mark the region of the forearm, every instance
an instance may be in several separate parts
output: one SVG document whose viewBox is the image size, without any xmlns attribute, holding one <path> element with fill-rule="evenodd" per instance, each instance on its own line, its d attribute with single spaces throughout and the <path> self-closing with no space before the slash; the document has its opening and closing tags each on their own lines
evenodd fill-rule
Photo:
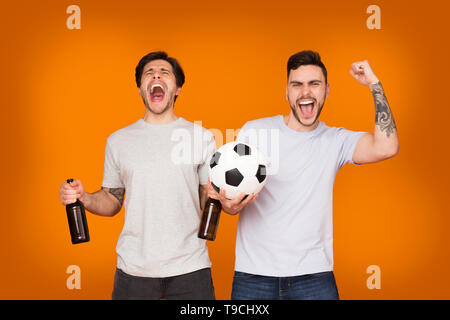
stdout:
<svg viewBox="0 0 450 320">
<path fill-rule="evenodd" d="M 119 212 L 122 206 L 124 189 L 115 189 L 104 188 L 94 193 L 86 193 L 84 198 L 82 201 L 86 209 L 90 212 L 97 215 L 104 216 L 113 216 Z"/>
<path fill-rule="evenodd" d="M 377 83 L 369 85 L 374 99 L 375 107 L 375 126 L 373 142 L 377 150 L 382 154 L 389 156 L 395 155 L 398 151 L 399 146 L 396 125 L 383 88 L 379 80 Z"/>
</svg>

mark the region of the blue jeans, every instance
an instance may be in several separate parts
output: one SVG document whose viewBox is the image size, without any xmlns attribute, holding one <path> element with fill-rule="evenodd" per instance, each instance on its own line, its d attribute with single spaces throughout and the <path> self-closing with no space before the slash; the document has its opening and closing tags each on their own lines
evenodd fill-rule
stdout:
<svg viewBox="0 0 450 320">
<path fill-rule="evenodd" d="M 338 300 L 339 297 L 335 279 L 332 271 L 291 277 L 273 277 L 256 275 L 235 271 L 233 283 L 231 299 L 234 300 Z"/>
</svg>

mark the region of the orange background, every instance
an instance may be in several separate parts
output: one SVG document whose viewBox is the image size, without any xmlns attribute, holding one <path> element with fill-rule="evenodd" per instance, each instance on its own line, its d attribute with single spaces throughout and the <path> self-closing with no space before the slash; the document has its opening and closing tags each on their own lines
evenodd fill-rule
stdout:
<svg viewBox="0 0 450 320">
<path fill-rule="evenodd" d="M 144 107 L 134 82 L 134 68 L 141 57 L 151 51 L 161 49 L 178 58 L 186 73 L 187 81 L 175 107 L 177 114 L 191 121 L 202 121 L 203 127 L 220 129 L 225 137 L 225 129 L 238 129 L 248 120 L 290 112 L 285 97 L 286 63 L 290 55 L 305 48 L 320 52 L 328 70 L 331 93 L 320 118 L 329 125 L 370 132 L 374 125 L 374 107 L 370 91 L 351 77 L 349 71 L 351 62 L 368 59 L 384 87 L 396 120 L 400 139 L 400 153 L 390 161 L 369 165 L 344 167 L 336 178 L 334 197 L 335 274 L 342 299 L 450 299 L 450 249 L 450 220 L 448 198 L 449 167 L 448 132 L 450 110 L 447 97 L 449 64 L 448 21 L 450 6 L 446 1 L 306 1 L 29 1 L 2 3 L 0 33 L 3 44 L 0 52 L 2 72 L 1 82 L 2 200 L 0 231 L 1 273 L 0 299 L 110 299 L 116 261 L 115 246 L 123 224 L 123 212 L 111 219 L 88 214 L 91 243 L 71 245 L 65 211 L 59 200 L 58 187 L 68 177 L 79 178 L 90 193 L 99 190 L 102 181 L 105 140 L 112 132 L 134 122 L 144 114 Z M 238 217 L 223 214 L 216 242 L 209 243 L 217 299 L 229 299 L 233 274 L 235 237 Z M 75 3 L 81 7 L 81 30 L 68 30 L 66 7 Z M 381 7 L 381 30 L 368 30 L 366 7 L 375 3 Z M 81 267 L 81 290 L 68 290 L 66 269 L 70 264 Z M 381 269 L 381 290 L 368 290 L 366 267 L 377 264 Z"/>
</svg>

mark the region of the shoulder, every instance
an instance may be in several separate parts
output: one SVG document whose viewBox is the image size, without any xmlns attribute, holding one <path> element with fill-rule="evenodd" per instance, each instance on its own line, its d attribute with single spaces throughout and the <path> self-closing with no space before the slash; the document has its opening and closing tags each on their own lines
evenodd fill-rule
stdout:
<svg viewBox="0 0 450 320">
<path fill-rule="evenodd" d="M 327 127 L 327 132 L 328 130 L 331 134 L 332 133 L 337 136 L 343 136 L 359 134 L 362 132 L 352 130 L 342 127 Z"/>
<path fill-rule="evenodd" d="M 330 127 L 326 125 L 323 123 L 322 127 L 321 134 L 323 137 L 332 139 L 338 141 L 346 141 L 350 139 L 350 140 L 357 139 L 366 133 L 367 132 L 349 130 L 349 129 L 342 127 Z"/>
<path fill-rule="evenodd" d="M 173 141 L 181 138 L 179 137 L 186 137 L 195 144 L 199 142 L 203 145 L 208 145 L 216 142 L 213 133 L 209 130 L 203 127 L 201 121 L 191 122 L 185 119 L 180 117 L 177 121 L 176 125 L 173 129 L 171 136 Z"/>
<path fill-rule="evenodd" d="M 283 117 L 280 115 L 276 115 L 276 116 L 261 118 L 253 120 L 247 121 L 242 128 L 243 129 L 248 129 L 253 128 L 251 129 L 267 128 L 276 127 L 276 126 L 279 122 L 281 117 Z"/>
<path fill-rule="evenodd" d="M 191 122 L 183 118 L 180 118 L 177 124 L 176 129 L 184 129 L 195 135 L 197 135 L 201 134 L 201 135 L 209 138 L 213 138 L 213 134 L 207 129 L 202 126 L 202 122 L 200 121 Z"/>
<path fill-rule="evenodd" d="M 321 134 L 330 135 L 336 135 L 345 134 L 346 132 L 350 132 L 352 131 L 345 129 L 347 128 L 341 127 L 329 126 L 324 122 L 321 121 L 319 124 L 318 132 Z"/>
<path fill-rule="evenodd" d="M 127 139 L 127 138 L 132 137 L 141 132 L 142 128 L 141 119 L 140 119 L 132 124 L 131 124 L 116 131 L 109 135 L 107 139 L 107 143 L 111 144 L 115 144 Z"/>
</svg>

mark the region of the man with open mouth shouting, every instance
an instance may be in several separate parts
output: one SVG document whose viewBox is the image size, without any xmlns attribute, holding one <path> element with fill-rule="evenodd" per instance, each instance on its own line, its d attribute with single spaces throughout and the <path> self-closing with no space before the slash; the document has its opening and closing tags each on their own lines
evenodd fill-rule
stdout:
<svg viewBox="0 0 450 320">
<path fill-rule="evenodd" d="M 137 86 L 146 108 L 144 117 L 134 123 L 111 134 L 106 143 L 103 181 L 101 190 L 94 193 L 87 193 L 79 179 L 71 184 L 63 183 L 60 190 L 61 200 L 64 205 L 80 200 L 88 211 L 101 216 L 115 216 L 121 209 L 126 191 L 124 225 L 117 244 L 117 263 L 112 299 L 215 299 L 206 241 L 197 237 L 201 209 L 206 201 L 208 174 L 208 159 L 215 151 L 216 145 L 213 135 L 207 130 L 176 115 L 174 111 L 174 103 L 180 93 L 185 80 L 185 75 L 177 60 L 162 52 L 152 52 L 142 58 L 136 68 L 135 76 Z M 174 150 L 184 150 L 185 158 L 174 157 Z M 178 139 L 181 133 L 186 136 L 181 148 Z M 195 142 L 191 138 L 199 134 L 200 138 Z"/>
<path fill-rule="evenodd" d="M 288 60 L 286 94 L 291 113 L 247 122 L 240 131 L 237 140 L 253 144 L 271 159 L 267 171 L 268 175 L 266 185 L 258 195 L 256 200 L 245 206 L 241 201 L 245 195 L 229 200 L 209 186 L 208 191 L 209 196 L 220 200 L 224 211 L 233 214 L 240 212 L 236 244 L 235 274 L 233 280 L 232 299 L 340 299 L 333 272 L 333 248 L 332 201 L 334 180 L 338 171 L 344 164 L 351 163 L 361 164 L 377 162 L 394 156 L 398 151 L 397 129 L 382 86 L 367 61 L 353 63 L 350 72 L 353 77 L 371 90 L 375 103 L 375 128 L 373 133 L 357 132 L 329 126 L 318 120 L 330 91 L 330 85 L 327 80 L 327 71 L 318 53 L 311 51 L 302 51 L 291 56 Z M 280 134 L 268 134 L 274 130 Z"/>
</svg>

